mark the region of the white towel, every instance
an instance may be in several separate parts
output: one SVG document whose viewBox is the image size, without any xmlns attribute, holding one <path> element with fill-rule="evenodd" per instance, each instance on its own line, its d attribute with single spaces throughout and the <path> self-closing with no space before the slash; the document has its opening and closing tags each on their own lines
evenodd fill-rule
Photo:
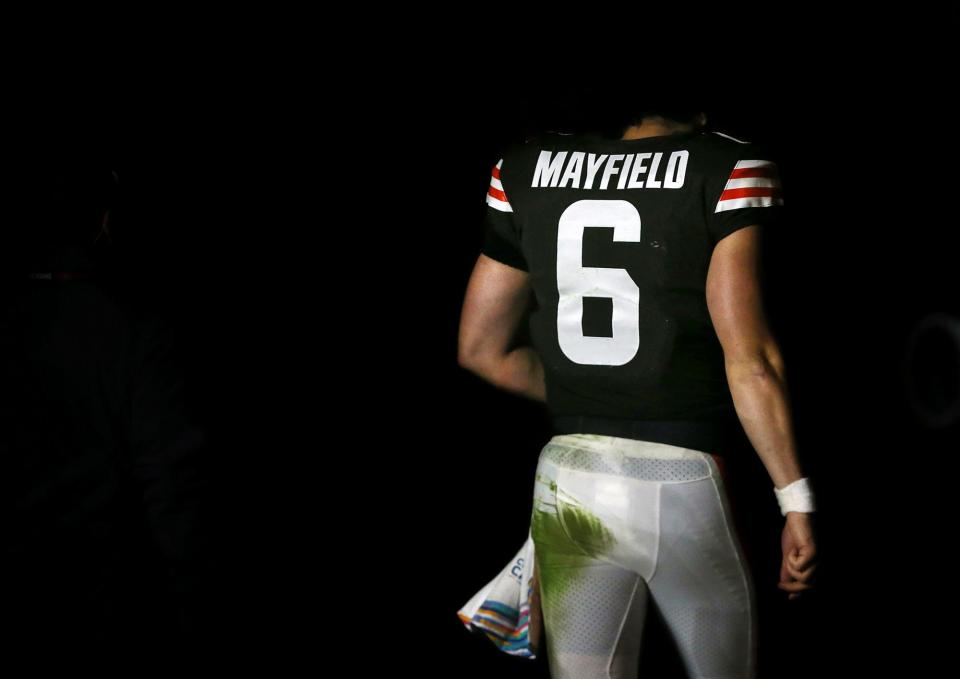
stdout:
<svg viewBox="0 0 960 679">
<path fill-rule="evenodd" d="M 499 649 L 509 654 L 533 659 L 537 657 L 542 629 L 539 589 L 532 536 L 528 533 L 527 539 L 511 561 L 506 565 L 498 575 L 472 597 L 458 612 L 458 616 L 468 630 L 477 630 L 485 634 Z"/>
</svg>

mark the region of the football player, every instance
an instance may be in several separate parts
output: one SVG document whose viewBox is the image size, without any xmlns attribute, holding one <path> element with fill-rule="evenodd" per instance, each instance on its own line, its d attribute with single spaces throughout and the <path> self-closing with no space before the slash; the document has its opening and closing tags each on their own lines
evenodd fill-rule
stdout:
<svg viewBox="0 0 960 679">
<path fill-rule="evenodd" d="M 784 518 L 780 586 L 792 601 L 810 588 L 816 565 L 812 490 L 797 457 L 782 355 L 765 319 L 759 280 L 761 231 L 778 220 L 784 201 L 776 162 L 758 146 L 709 128 L 703 110 L 638 110 L 614 135 L 544 132 L 506 149 L 492 171 L 487 197 L 484 241 L 467 286 L 459 325 L 458 358 L 460 365 L 502 389 L 546 403 L 555 433 L 541 451 L 534 485 L 531 527 L 551 675 L 557 678 L 634 677 L 638 669 L 641 634 L 650 598 L 660 608 L 690 676 L 746 679 L 756 672 L 756 611 L 754 583 L 731 514 L 723 478 L 731 424 L 739 424 L 768 471 Z M 532 344 L 516 346 L 517 331 L 527 321 Z"/>
</svg>

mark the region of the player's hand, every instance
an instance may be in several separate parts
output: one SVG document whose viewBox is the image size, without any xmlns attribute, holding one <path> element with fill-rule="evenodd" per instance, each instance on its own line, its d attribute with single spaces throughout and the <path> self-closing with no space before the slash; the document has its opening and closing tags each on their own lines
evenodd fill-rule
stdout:
<svg viewBox="0 0 960 679">
<path fill-rule="evenodd" d="M 802 592 L 812 587 L 811 580 L 816 568 L 817 555 L 811 514 L 800 512 L 787 512 L 782 537 L 782 549 L 783 557 L 780 572 L 779 588 L 789 592 L 788 599 L 792 600 L 798 598 Z"/>
</svg>

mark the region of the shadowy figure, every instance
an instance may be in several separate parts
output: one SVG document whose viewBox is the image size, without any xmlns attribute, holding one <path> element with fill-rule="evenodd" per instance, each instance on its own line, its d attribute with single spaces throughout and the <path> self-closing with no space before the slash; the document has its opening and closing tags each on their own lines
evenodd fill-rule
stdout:
<svg viewBox="0 0 960 679">
<path fill-rule="evenodd" d="M 115 172 L 58 160 L 11 169 L 7 183 L 17 207 L 6 211 L 14 244 L 3 253 L 3 282 L 0 294 L 0 458 L 2 614 L 7 648 L 42 660 L 70 649 L 81 651 L 118 650 L 157 659 L 203 647 L 211 609 L 209 589 L 213 563 L 207 514 L 207 439 L 189 391 L 180 332 L 173 322 L 112 273 L 109 214 L 119 185 Z"/>
</svg>

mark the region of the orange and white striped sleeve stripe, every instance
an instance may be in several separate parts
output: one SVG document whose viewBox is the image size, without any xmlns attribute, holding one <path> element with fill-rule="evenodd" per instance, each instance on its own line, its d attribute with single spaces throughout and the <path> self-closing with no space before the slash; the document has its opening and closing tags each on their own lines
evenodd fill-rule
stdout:
<svg viewBox="0 0 960 679">
<path fill-rule="evenodd" d="M 495 209 L 504 212 L 513 212 L 512 208 L 504 191 L 502 183 L 500 179 L 500 172 L 503 160 L 502 157 L 492 171 L 491 180 L 486 199 L 486 203 Z"/>
<path fill-rule="evenodd" d="M 773 205 L 783 205 L 779 175 L 776 164 L 766 160 L 739 160 L 731 173 L 721 194 L 714 213 L 746 207 L 765 207 Z"/>
</svg>

